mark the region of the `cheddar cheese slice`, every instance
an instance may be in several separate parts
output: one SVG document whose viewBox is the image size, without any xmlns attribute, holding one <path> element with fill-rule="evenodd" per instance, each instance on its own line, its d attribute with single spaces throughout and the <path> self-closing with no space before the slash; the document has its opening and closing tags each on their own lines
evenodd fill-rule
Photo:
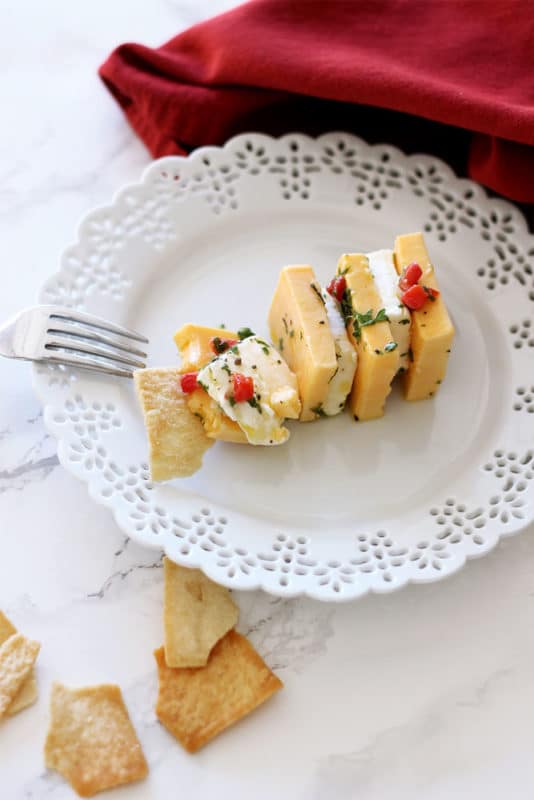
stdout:
<svg viewBox="0 0 534 800">
<path fill-rule="evenodd" d="M 179 350 L 182 361 L 181 372 L 188 372 L 197 371 L 208 363 L 215 355 L 211 346 L 212 339 L 216 337 L 223 339 L 238 339 L 238 334 L 223 328 L 214 328 L 188 323 L 180 328 L 174 335 L 174 340 Z"/>
<path fill-rule="evenodd" d="M 347 329 L 352 342 L 358 352 L 358 365 L 349 402 L 351 412 L 357 420 L 368 420 L 380 417 L 384 414 L 385 401 L 391 390 L 391 383 L 399 367 L 399 353 L 382 305 L 381 299 L 369 266 L 368 258 L 363 254 L 344 254 L 338 262 L 337 273 L 345 277 L 356 321 L 350 321 Z"/>
<path fill-rule="evenodd" d="M 429 299 L 421 309 L 412 311 L 411 344 L 410 362 L 404 377 L 404 393 L 407 400 L 413 401 L 428 398 L 436 393 L 446 373 L 448 359 L 454 335 L 454 329 L 441 293 L 433 302 Z M 399 275 L 409 263 L 417 262 L 423 271 L 419 284 L 435 289 L 439 288 L 431 262 L 421 232 L 397 236 L 395 243 L 395 265 Z"/>
<path fill-rule="evenodd" d="M 269 312 L 269 325 L 272 340 L 290 368 L 297 376 L 300 397 L 302 404 L 300 421 L 311 421 L 324 414 L 323 404 L 328 392 L 329 382 L 337 371 L 337 364 L 334 340 L 330 328 L 321 290 L 311 265 L 291 265 L 282 269 Z"/>
<path fill-rule="evenodd" d="M 212 339 L 216 337 L 223 339 L 238 339 L 238 334 L 222 328 L 214 328 L 187 323 L 174 334 L 174 340 L 179 350 L 182 361 L 181 372 L 197 372 L 214 358 L 214 353 L 211 346 Z M 188 395 L 188 407 L 202 422 L 207 438 L 229 442 L 247 444 L 247 438 L 238 424 L 226 415 L 204 389 L 200 388 Z"/>
</svg>

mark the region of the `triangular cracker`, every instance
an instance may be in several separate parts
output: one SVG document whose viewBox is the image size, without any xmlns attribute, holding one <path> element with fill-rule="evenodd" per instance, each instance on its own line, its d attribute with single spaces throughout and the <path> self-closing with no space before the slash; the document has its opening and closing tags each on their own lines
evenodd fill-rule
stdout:
<svg viewBox="0 0 534 800">
<path fill-rule="evenodd" d="M 228 589 L 215 583 L 197 569 L 190 569 L 174 564 L 170 559 L 164 558 L 165 587 L 164 592 L 164 615 L 165 655 L 167 665 L 171 667 L 195 667 L 204 666 L 214 645 L 231 629 L 237 624 L 239 611 L 232 599 Z"/>
<path fill-rule="evenodd" d="M 232 630 L 216 644 L 205 667 L 193 669 L 175 669 L 167 666 L 163 646 L 155 652 L 159 675 L 159 693 L 155 713 L 165 726 L 190 753 L 195 752 L 214 737 L 250 712 L 266 700 L 283 685 L 263 661 L 245 637 Z"/>
</svg>

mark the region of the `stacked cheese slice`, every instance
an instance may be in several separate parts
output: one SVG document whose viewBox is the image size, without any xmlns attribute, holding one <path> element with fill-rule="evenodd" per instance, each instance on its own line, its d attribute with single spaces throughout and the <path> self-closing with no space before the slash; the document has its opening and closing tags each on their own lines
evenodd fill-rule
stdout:
<svg viewBox="0 0 534 800">
<path fill-rule="evenodd" d="M 438 288 L 436 278 L 421 233 L 398 236 L 394 249 L 342 255 L 339 261 L 336 276 L 327 293 L 320 288 L 311 266 L 298 265 L 285 267 L 281 272 L 269 314 L 270 334 L 292 370 L 296 373 L 302 405 L 301 422 L 339 413 L 345 406 L 347 395 L 351 412 L 356 420 L 368 420 L 381 417 L 395 377 L 404 372 L 405 399 L 416 400 L 432 396 L 444 378 L 454 330 Z M 399 280 L 407 266 L 416 262 L 420 268 L 420 290 L 427 299 L 421 308 L 411 311 L 402 301 Z"/>
<path fill-rule="evenodd" d="M 293 265 L 282 268 L 268 315 L 272 345 L 248 329 L 238 333 L 191 324 L 184 325 L 174 336 L 182 361 L 181 368 L 140 370 L 135 377 L 149 438 L 151 471 L 155 480 L 190 475 L 200 467 L 203 454 L 215 440 L 260 445 L 282 445 L 290 436 L 284 423 L 287 418 L 305 422 L 339 414 L 347 404 L 355 420 L 370 420 L 382 416 L 395 376 L 403 374 L 405 399 L 420 400 L 435 394 L 444 377 L 454 332 L 421 233 L 398 236 L 393 249 L 341 255 L 335 276 L 327 291 L 319 285 L 311 265 Z M 424 302 L 417 308 L 407 308 L 408 302 L 398 284 L 410 264 L 420 276 L 418 291 Z"/>
</svg>

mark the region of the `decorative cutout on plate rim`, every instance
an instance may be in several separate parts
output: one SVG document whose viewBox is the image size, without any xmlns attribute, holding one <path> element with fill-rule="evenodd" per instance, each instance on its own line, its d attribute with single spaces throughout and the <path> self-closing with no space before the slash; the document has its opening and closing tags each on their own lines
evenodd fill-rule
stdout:
<svg viewBox="0 0 534 800">
<path fill-rule="evenodd" d="M 240 212 L 245 187 L 258 178 L 275 188 L 280 200 L 310 204 L 325 190 L 328 202 L 349 203 L 375 214 L 386 203 L 409 192 L 428 212 L 425 230 L 442 241 L 464 229 L 479 237 L 492 252 L 483 266 L 474 267 L 490 291 L 514 283 L 523 288 L 527 300 L 534 300 L 533 266 L 534 248 L 520 214 L 510 204 L 486 199 L 477 185 L 455 178 L 440 160 L 418 156 L 407 157 L 385 145 L 370 146 L 347 134 L 333 133 L 314 141 L 297 134 L 277 140 L 258 135 L 239 136 L 222 148 L 203 148 L 188 158 L 164 158 L 149 167 L 142 183 L 122 190 L 111 207 L 90 214 L 80 229 L 80 241 L 66 252 L 60 273 L 46 284 L 41 300 L 82 307 L 93 292 L 113 302 L 122 303 L 134 287 L 119 262 L 129 243 L 160 254 L 177 237 L 177 205 L 198 198 L 215 216 Z M 447 497 L 441 505 L 428 509 L 423 538 L 408 546 L 395 540 L 385 526 L 373 532 L 354 529 L 344 559 L 324 559 L 315 552 L 311 536 L 273 530 L 270 545 L 257 552 L 233 540 L 234 516 L 210 503 L 180 514 L 160 504 L 145 463 L 120 463 L 110 450 L 106 437 L 122 430 L 121 410 L 114 402 L 89 400 L 83 394 L 83 381 L 74 370 L 36 366 L 36 386 L 47 405 L 45 419 L 61 442 L 60 455 L 63 465 L 89 483 L 93 497 L 112 508 L 125 532 L 150 546 L 163 543 L 168 553 L 183 563 L 205 568 L 209 575 L 237 589 L 262 586 L 279 595 L 305 593 L 323 599 L 345 599 L 370 591 L 390 591 L 412 580 L 434 580 L 458 568 L 468 556 L 491 549 L 501 534 L 523 527 L 528 518 L 527 490 L 534 474 L 532 450 L 517 455 L 506 442 L 480 470 L 494 483 L 481 504 L 470 504 L 466 498 Z M 530 352 L 532 329 L 528 317 L 508 326 L 512 351 Z M 510 391 L 514 410 L 534 413 L 534 386 L 524 385 Z"/>
</svg>

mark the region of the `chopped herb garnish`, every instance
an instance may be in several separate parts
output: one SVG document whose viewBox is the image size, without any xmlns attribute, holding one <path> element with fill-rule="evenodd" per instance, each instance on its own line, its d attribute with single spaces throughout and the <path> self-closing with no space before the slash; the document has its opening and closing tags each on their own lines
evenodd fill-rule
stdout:
<svg viewBox="0 0 534 800">
<path fill-rule="evenodd" d="M 343 293 L 340 304 L 340 310 L 344 320 L 347 325 L 353 316 L 352 298 L 350 290 L 347 286 Z"/>
<path fill-rule="evenodd" d="M 376 324 L 382 322 L 389 322 L 389 319 L 384 308 L 381 308 L 374 317 L 372 309 L 364 313 L 354 312 L 353 319 L 353 330 L 355 338 L 359 341 L 361 338 L 361 328 Z"/>
<path fill-rule="evenodd" d="M 233 345 L 230 349 L 231 352 L 236 355 L 239 353 L 238 347 L 237 345 Z"/>
<path fill-rule="evenodd" d="M 447 348 L 446 353 L 450 353 L 451 351 L 452 350 L 448 349 Z"/>
<path fill-rule="evenodd" d="M 396 349 L 398 345 L 397 344 L 397 343 L 392 341 L 392 342 L 387 343 L 384 349 L 385 352 L 390 352 Z"/>
<path fill-rule="evenodd" d="M 284 348 L 284 343 L 282 338 L 279 338 L 278 346 L 278 350 L 279 348 L 280 352 L 282 352 Z"/>
<path fill-rule="evenodd" d="M 379 349 L 376 349 L 374 350 L 375 354 L 379 355 L 383 355 L 383 351 Z"/>
<path fill-rule="evenodd" d="M 233 407 L 236 405 L 236 401 L 234 396 L 233 395 L 229 395 L 227 399 L 231 406 Z"/>
<path fill-rule="evenodd" d="M 322 406 L 322 404 L 320 404 L 315 407 L 311 408 L 311 411 L 319 417 L 325 417 L 327 416 Z"/>
<path fill-rule="evenodd" d="M 324 307 L 325 303 L 324 299 L 320 290 L 314 282 L 312 282 L 311 284 L 310 282 L 310 286 L 315 293 Z"/>
<path fill-rule="evenodd" d="M 442 382 L 441 380 L 437 380 L 436 383 L 436 384 L 440 385 Z"/>
<path fill-rule="evenodd" d="M 258 402 L 258 400 L 256 397 L 252 397 L 247 401 L 250 406 L 257 409 L 261 415 L 262 409 Z"/>
<path fill-rule="evenodd" d="M 257 368 L 257 364 L 256 366 L 255 364 L 250 367 L 254 370 L 258 369 Z"/>
<path fill-rule="evenodd" d="M 281 365 L 282 364 L 282 360 L 281 359 L 277 359 L 277 364 Z"/>
<path fill-rule="evenodd" d="M 224 330 L 225 328 L 226 330 L 226 326 L 225 323 L 220 323 L 219 326 L 219 328 Z"/>
<path fill-rule="evenodd" d="M 299 339 L 302 340 L 303 338 L 303 333 L 302 328 L 299 332 Z"/>
<path fill-rule="evenodd" d="M 346 275 L 349 271 L 350 267 L 348 266 L 347 266 L 342 269 L 337 271 L 338 276 L 342 276 Z"/>
<path fill-rule="evenodd" d="M 221 369 L 225 371 L 229 375 L 231 375 L 232 374 L 229 366 L 226 362 L 221 365 Z M 237 359 L 236 362 L 237 364 Z"/>
<path fill-rule="evenodd" d="M 243 340 L 252 336 L 255 336 L 255 333 L 248 327 L 243 327 L 238 330 L 238 336 L 240 340 Z"/>
<path fill-rule="evenodd" d="M 339 365 L 333 373 L 328 382 L 329 384 L 332 381 L 337 374 L 339 370 Z"/>
<path fill-rule="evenodd" d="M 206 384 L 205 384 L 197 378 L 197 382 L 200 387 L 206 391 L 207 391 L 207 387 Z"/>
<path fill-rule="evenodd" d="M 409 355 L 409 351 L 405 351 L 405 352 L 400 354 L 400 358 L 405 357 Z"/>
<path fill-rule="evenodd" d="M 398 324 L 405 325 L 411 324 L 409 319 L 401 319 Z"/>
<path fill-rule="evenodd" d="M 421 288 L 423 288 L 427 297 L 430 301 L 435 302 L 436 298 L 429 287 L 424 286 Z"/>
<path fill-rule="evenodd" d="M 325 321 L 324 320 L 320 320 L 322 321 L 319 321 L 319 325 L 325 325 Z"/>
<path fill-rule="evenodd" d="M 212 338 L 211 342 L 213 349 L 217 354 L 221 354 L 228 350 L 229 346 L 227 341 L 217 336 Z"/>
<path fill-rule="evenodd" d="M 268 344 L 263 340 L 258 338 L 257 340 L 258 344 L 262 347 L 263 352 L 267 355 L 270 353 L 270 349 Z"/>
<path fill-rule="evenodd" d="M 291 329 L 289 333 L 289 337 L 292 338 L 293 338 L 295 333 L 294 330 L 295 329 Z"/>
<path fill-rule="evenodd" d="M 285 330 L 286 335 L 288 334 L 289 330 L 287 320 L 285 316 L 284 317 L 283 315 L 282 320 Z"/>
<path fill-rule="evenodd" d="M 405 372 L 406 371 L 405 367 L 400 367 L 397 372 L 397 374 L 401 374 Z"/>
</svg>

